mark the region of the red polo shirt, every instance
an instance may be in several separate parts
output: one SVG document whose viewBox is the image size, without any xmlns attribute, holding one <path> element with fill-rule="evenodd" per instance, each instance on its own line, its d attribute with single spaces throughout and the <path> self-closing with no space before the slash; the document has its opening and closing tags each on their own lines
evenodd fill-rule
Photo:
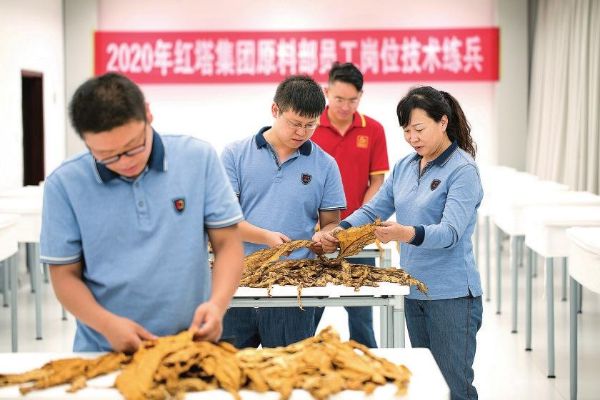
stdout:
<svg viewBox="0 0 600 400">
<path fill-rule="evenodd" d="M 320 124 L 311 139 L 336 160 L 340 170 L 347 203 L 347 209 L 342 211 L 341 217 L 344 218 L 360 207 L 363 203 L 364 196 L 368 188 L 369 175 L 386 173 L 389 169 L 387 149 L 384 130 L 381 124 L 371 118 L 356 112 L 351 126 L 344 136 L 330 123 L 327 113 L 328 106 L 320 117 Z"/>
</svg>

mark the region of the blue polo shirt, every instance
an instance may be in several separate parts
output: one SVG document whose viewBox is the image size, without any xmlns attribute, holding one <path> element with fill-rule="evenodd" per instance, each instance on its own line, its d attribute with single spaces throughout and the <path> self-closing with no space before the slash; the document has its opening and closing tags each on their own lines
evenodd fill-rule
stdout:
<svg viewBox="0 0 600 400">
<path fill-rule="evenodd" d="M 335 160 L 310 140 L 306 142 L 287 160 L 280 165 L 274 150 L 264 138 L 264 133 L 271 127 L 264 127 L 254 136 L 230 144 L 222 151 L 222 161 L 234 191 L 238 196 L 245 218 L 249 223 L 268 230 L 281 232 L 293 240 L 310 240 L 314 234 L 319 210 L 343 210 L 346 205 L 340 173 Z M 313 258 L 314 254 L 307 249 L 293 252 L 289 258 Z M 245 242 L 245 255 L 267 246 Z"/>
<path fill-rule="evenodd" d="M 471 238 L 475 227 L 477 211 L 483 196 L 483 192 L 478 169 L 472 157 L 454 143 L 437 158 L 427 164 L 421 174 L 419 170 L 420 158 L 417 153 L 409 155 L 397 162 L 391 174 L 373 199 L 343 221 L 341 225 L 346 227 L 360 225 L 374 221 L 378 217 L 385 221 L 395 212 L 398 224 L 416 226 L 416 236 L 410 244 L 401 243 L 400 265 L 409 273 L 426 284 L 429 289 L 428 297 L 412 288 L 409 298 L 425 300 L 448 299 L 463 297 L 469 295 L 480 296 L 482 292 L 479 272 L 475 263 Z"/>
<path fill-rule="evenodd" d="M 226 227 L 237 223 L 243 219 L 240 208 L 215 151 L 208 143 L 187 136 L 160 136 L 154 131 L 150 160 L 144 172 L 134 179 L 121 177 L 96 162 L 88 151 L 66 161 L 48 177 L 45 184 L 41 240 L 41 262 L 53 265 L 67 264 L 79 261 L 83 262 L 83 280 L 98 302 L 109 311 L 137 322 L 156 335 L 174 334 L 189 327 L 196 307 L 210 298 L 211 276 L 208 262 L 206 229 Z M 78 321 L 73 351 L 105 351 L 110 349 L 108 342 L 97 332 Z"/>
</svg>

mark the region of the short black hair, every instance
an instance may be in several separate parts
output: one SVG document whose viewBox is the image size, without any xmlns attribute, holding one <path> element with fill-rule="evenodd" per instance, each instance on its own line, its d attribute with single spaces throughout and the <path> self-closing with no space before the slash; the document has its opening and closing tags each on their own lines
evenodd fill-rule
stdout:
<svg viewBox="0 0 600 400">
<path fill-rule="evenodd" d="M 146 121 L 146 114 L 145 99 L 141 90 L 133 81 L 122 75 L 114 73 L 108 73 L 90 79 L 83 83 L 75 92 L 69 104 L 69 114 L 73 128 L 82 138 L 84 133 L 96 133 L 110 130 L 116 127 L 124 125 L 134 120 L 141 121 Z"/>
<path fill-rule="evenodd" d="M 322 89 L 320 85 L 307 75 L 292 75 L 280 83 L 277 88 L 273 101 L 278 107 L 281 113 L 290 110 L 303 117 L 312 118 L 318 118 L 323 112 L 326 105 L 326 100 Z"/>
<path fill-rule="evenodd" d="M 339 81 L 351 84 L 355 87 L 358 92 L 362 91 L 363 84 L 364 80 L 363 75 L 359 69 L 353 64 L 349 62 L 345 63 L 340 63 L 336 61 L 333 64 L 331 69 L 329 73 L 329 83 L 330 85 L 337 81 Z"/>
</svg>

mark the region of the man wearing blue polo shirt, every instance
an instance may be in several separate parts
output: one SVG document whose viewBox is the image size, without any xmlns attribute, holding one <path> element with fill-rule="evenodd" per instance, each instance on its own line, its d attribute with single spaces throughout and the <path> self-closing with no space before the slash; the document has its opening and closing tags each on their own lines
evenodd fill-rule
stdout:
<svg viewBox="0 0 600 400">
<path fill-rule="evenodd" d="M 242 247 L 237 225 L 243 218 L 237 201 L 214 150 L 205 142 L 185 136 L 161 136 L 152 129 L 152 115 L 141 91 L 133 82 L 121 75 L 111 73 L 88 80 L 77 89 L 70 104 L 70 115 L 73 126 L 90 150 L 66 161 L 48 177 L 45 184 L 41 244 L 41 261 L 49 264 L 54 289 L 59 300 L 78 320 L 73 351 L 135 351 L 143 340 L 191 329 L 199 339 L 216 341 L 221 336 L 222 318 L 239 283 L 242 267 Z M 212 275 L 208 265 L 207 240 L 211 243 L 215 256 Z"/>
<path fill-rule="evenodd" d="M 315 235 L 315 227 L 318 221 L 321 229 L 331 229 L 337 225 L 340 219 L 340 210 L 345 209 L 345 199 L 340 174 L 334 159 L 309 140 L 318 124 L 319 118 L 325 107 L 325 100 L 321 87 L 308 76 L 291 76 L 278 85 L 270 111 L 274 119 L 272 126 L 263 127 L 257 134 L 227 146 L 222 153 L 223 164 L 241 205 L 245 220 L 239 225 L 246 255 L 266 247 L 271 247 L 292 240 L 319 240 L 319 235 Z M 269 347 L 285 346 L 314 335 L 314 308 L 232 308 L 226 314 L 224 320 L 224 337 L 233 337 L 237 348 L 264 346 Z M 289 258 L 311 258 L 315 255 L 304 248 L 291 254 Z"/>
</svg>

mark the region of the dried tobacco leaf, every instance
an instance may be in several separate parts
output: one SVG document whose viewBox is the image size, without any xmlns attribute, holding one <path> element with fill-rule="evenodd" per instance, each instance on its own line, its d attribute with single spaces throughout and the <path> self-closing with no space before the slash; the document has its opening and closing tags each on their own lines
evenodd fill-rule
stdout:
<svg viewBox="0 0 600 400">
<path fill-rule="evenodd" d="M 17 384 L 29 383 L 29 385 L 21 386 L 19 391 L 23 394 L 63 384 L 70 383 L 73 392 L 84 387 L 86 380 L 101 375 L 118 370 L 129 361 L 131 357 L 122 353 L 109 353 L 100 357 L 93 359 L 74 358 L 58 360 L 49 362 L 40 368 L 20 374 L 0 375 L 0 387 Z"/>
<path fill-rule="evenodd" d="M 182 398 L 186 392 L 222 388 L 232 394 L 235 399 L 240 399 L 239 389 L 247 389 L 259 392 L 277 391 L 283 399 L 288 399 L 294 389 L 305 389 L 316 399 L 324 399 L 345 389 L 360 390 L 370 394 L 378 386 L 392 383 L 398 387 L 398 394 L 406 394 L 411 373 L 405 366 L 394 364 L 383 358 L 376 356 L 362 345 L 353 341 L 341 342 L 338 334 L 329 327 L 315 336 L 286 347 L 238 350 L 226 343 L 194 342 L 191 334 L 187 332 L 146 342 L 132 357 L 119 353 L 111 353 L 93 360 L 85 360 L 96 366 L 94 374 L 113 372 L 101 369 L 100 365 L 116 365 L 120 368 L 129 361 L 115 381 L 117 388 L 127 400 Z M 39 369 L 17 375 L 2 375 L 4 385 L 8 384 L 7 377 L 11 377 L 13 383 L 28 382 L 41 376 L 48 376 L 48 371 L 52 369 L 55 374 L 69 375 L 70 390 L 84 387 L 87 370 L 75 377 L 68 374 L 82 364 L 80 359 L 68 359 L 51 362 Z M 45 386 L 30 388 L 34 390 L 64 383 L 54 379 Z M 120 360 L 124 362 L 117 364 L 113 360 Z"/>
<path fill-rule="evenodd" d="M 340 242 L 340 250 L 336 258 L 330 259 L 322 256 L 312 259 L 296 259 L 278 260 L 283 255 L 289 255 L 292 251 L 302 248 L 310 248 L 314 242 L 304 240 L 288 242 L 270 249 L 264 249 L 247 256 L 244 261 L 245 266 L 240 284 L 242 286 L 257 288 L 267 288 L 270 296 L 273 285 L 288 285 L 297 286 L 299 305 L 302 309 L 301 296 L 302 289 L 306 287 L 323 287 L 329 283 L 353 287 L 358 291 L 361 286 L 379 286 L 379 282 L 389 282 L 403 285 L 416 286 L 419 291 L 427 293 L 427 286 L 399 268 L 376 268 L 372 266 L 349 263 L 345 258 L 359 253 L 363 248 L 376 241 L 374 233 L 376 228 L 381 222 L 378 220 L 373 223 L 336 232 L 336 237 Z"/>
</svg>

